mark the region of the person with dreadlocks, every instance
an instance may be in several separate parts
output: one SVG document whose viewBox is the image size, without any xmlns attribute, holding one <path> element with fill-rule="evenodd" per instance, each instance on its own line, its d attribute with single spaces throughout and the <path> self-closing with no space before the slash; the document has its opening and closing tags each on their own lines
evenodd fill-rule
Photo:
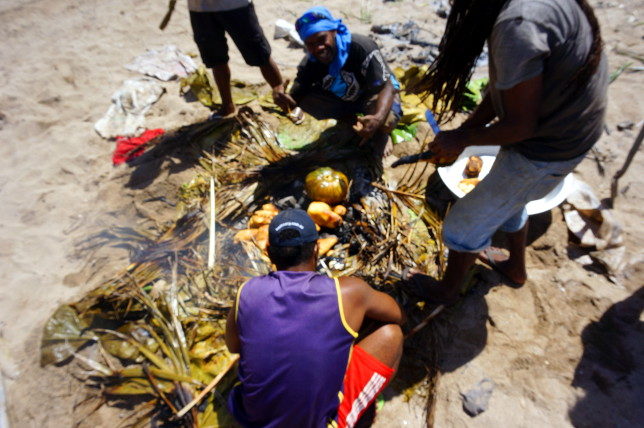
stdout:
<svg viewBox="0 0 644 428">
<path fill-rule="evenodd" d="M 293 111 L 297 106 L 317 119 L 327 119 L 331 118 L 350 121 L 356 133 L 362 137 L 362 145 L 370 140 L 374 151 L 384 151 L 388 135 L 398 122 L 402 114 L 400 100 L 397 93 L 400 88 L 399 84 L 383 58 L 375 42 L 366 36 L 351 33 L 340 19 L 335 19 L 327 9 L 319 5 L 306 11 L 296 22 L 296 30 L 305 43 L 308 54 L 299 65 L 296 78 L 289 94 L 283 92 L 275 98 L 276 103 L 286 111 Z"/>
<path fill-rule="evenodd" d="M 451 304 L 456 301 L 465 276 L 477 257 L 520 286 L 527 281 L 525 254 L 528 218 L 525 205 L 546 195 L 580 162 L 602 133 L 608 81 L 607 69 L 598 22 L 587 0 L 454 0 L 436 61 L 431 65 L 418 90 L 426 90 L 434 96 L 434 109 L 441 103 L 445 107 L 438 113 L 442 120 L 455 114 L 476 60 L 487 40 L 489 51 L 489 88 L 480 105 L 458 129 L 441 132 L 430 145 L 436 159 L 453 160 L 468 146 L 500 145 L 501 149 L 490 172 L 475 189 L 454 204 L 444 221 L 442 238 L 449 249 L 448 267 L 441 283 L 432 287 L 432 278 L 416 273 L 411 278 L 432 301 Z M 507 233 L 509 258 L 497 249 L 490 251 L 491 237 L 498 229 Z"/>
</svg>

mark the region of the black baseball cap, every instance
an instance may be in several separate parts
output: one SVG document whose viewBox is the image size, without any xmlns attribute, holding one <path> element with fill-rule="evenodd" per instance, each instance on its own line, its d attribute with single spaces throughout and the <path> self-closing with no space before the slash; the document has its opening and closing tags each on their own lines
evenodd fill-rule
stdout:
<svg viewBox="0 0 644 428">
<path fill-rule="evenodd" d="M 273 218 L 269 225 L 269 244 L 272 246 L 283 247 L 298 246 L 318 240 L 318 235 L 315 224 L 309 215 L 304 211 L 300 209 L 287 209 L 282 211 Z M 280 239 L 280 233 L 285 230 L 292 230 L 296 232 L 290 237 L 286 239 Z"/>
</svg>

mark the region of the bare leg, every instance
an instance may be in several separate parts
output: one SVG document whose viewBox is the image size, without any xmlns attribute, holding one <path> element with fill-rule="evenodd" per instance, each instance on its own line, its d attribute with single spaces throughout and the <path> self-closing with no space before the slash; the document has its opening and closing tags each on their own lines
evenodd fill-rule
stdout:
<svg viewBox="0 0 644 428">
<path fill-rule="evenodd" d="M 478 255 L 475 253 L 462 252 L 450 250 L 447 263 L 447 268 L 444 276 L 442 280 L 438 281 L 431 277 L 415 270 L 410 270 L 410 275 L 406 279 L 414 283 L 419 290 L 417 292 L 421 297 L 431 303 L 437 303 L 449 305 L 456 303 L 464 281 L 469 269 L 473 266 Z"/>
<path fill-rule="evenodd" d="M 273 88 L 283 84 L 282 76 L 279 69 L 274 61 L 271 56 L 266 64 L 260 67 L 261 72 L 264 78 L 269 85 Z"/>
<path fill-rule="evenodd" d="M 397 371 L 402 356 L 403 342 L 403 334 L 400 326 L 393 324 L 385 324 L 380 327 L 357 343 L 362 349 L 389 367 Z"/>
<path fill-rule="evenodd" d="M 450 250 L 448 255 L 447 268 L 444 276 L 437 289 L 437 297 L 447 302 L 452 302 L 456 301 L 466 276 L 469 270 L 474 264 L 477 257 L 477 253 L 462 252 Z"/>
<path fill-rule="evenodd" d="M 509 279 L 517 284 L 521 285 L 525 283 L 527 279 L 526 265 L 525 260 L 525 253 L 527 241 L 527 237 L 528 223 L 526 222 L 525 226 L 521 229 L 515 232 L 507 233 L 507 237 L 509 254 L 509 258 L 505 259 L 505 257 L 491 259 L 488 255 L 484 253 L 480 256 L 481 260 L 503 274 Z"/>
<path fill-rule="evenodd" d="M 222 106 L 219 112 L 220 116 L 226 116 L 236 113 L 236 108 L 232 99 L 231 86 L 230 88 L 231 73 L 228 64 L 221 64 L 213 67 L 213 73 L 216 84 L 222 100 Z"/>
</svg>

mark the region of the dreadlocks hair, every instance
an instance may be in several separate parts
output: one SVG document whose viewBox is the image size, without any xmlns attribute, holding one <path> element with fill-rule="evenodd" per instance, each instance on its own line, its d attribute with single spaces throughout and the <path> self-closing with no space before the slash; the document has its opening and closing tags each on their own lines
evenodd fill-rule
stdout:
<svg viewBox="0 0 644 428">
<path fill-rule="evenodd" d="M 498 15 L 505 4 L 508 0 L 453 0 L 445 31 L 439 45 L 439 54 L 421 81 L 410 90 L 417 93 L 426 92 L 433 96 L 433 102 L 432 109 L 440 121 L 450 120 L 459 109 L 459 102 L 473 71 L 474 64 L 481 53 L 487 39 L 490 35 Z"/>
<path fill-rule="evenodd" d="M 440 122 L 451 120 L 460 109 L 460 102 L 473 72 L 474 66 L 483 49 L 485 42 L 489 38 L 500 11 L 509 0 L 453 0 L 445 31 L 439 46 L 439 54 L 421 80 L 409 89 L 413 93 L 428 93 L 433 97 L 432 108 Z M 570 84 L 576 84 L 578 88 L 583 88 L 596 70 L 600 61 L 603 44 L 598 21 L 586 0 L 576 0 L 586 17 L 592 29 L 593 37 L 591 48 L 585 63 L 570 80 Z"/>
<path fill-rule="evenodd" d="M 594 13 L 592 8 L 586 0 L 577 0 L 577 3 L 583 12 L 592 30 L 593 38 L 589 52 L 585 62 L 570 81 L 571 85 L 574 81 L 577 84 L 576 89 L 577 91 L 586 86 L 586 85 L 597 69 L 601 60 L 603 47 L 603 41 L 601 37 L 600 25 Z"/>
</svg>

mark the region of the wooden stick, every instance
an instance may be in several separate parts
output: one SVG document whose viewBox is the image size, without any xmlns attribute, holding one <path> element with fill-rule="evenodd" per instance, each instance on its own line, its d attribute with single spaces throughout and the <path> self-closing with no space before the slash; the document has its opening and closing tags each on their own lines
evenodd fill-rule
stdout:
<svg viewBox="0 0 644 428">
<path fill-rule="evenodd" d="M 203 399 L 210 391 L 216 387 L 216 386 L 232 367 L 239 359 L 239 354 L 235 354 L 231 359 L 226 366 L 201 392 L 198 396 L 180 410 L 176 415 L 177 418 L 181 418 Z"/>
<path fill-rule="evenodd" d="M 155 380 L 148 367 L 146 363 L 143 367 L 143 370 L 150 384 L 153 389 L 159 396 L 165 404 L 169 407 L 172 412 L 176 414 L 177 410 L 174 405 L 170 402 L 163 392 L 164 391 L 160 390 L 156 384 Z"/>
<path fill-rule="evenodd" d="M 392 193 L 410 197 L 424 200 L 425 198 L 424 196 L 416 194 L 401 191 L 389 189 L 387 187 L 383 186 L 378 183 L 374 182 L 370 183 L 375 187 L 382 190 L 386 192 L 390 192 Z"/>
<path fill-rule="evenodd" d="M 633 145 L 630 150 L 623 166 L 613 177 L 611 185 L 611 189 L 610 208 L 612 208 L 614 204 L 614 201 L 617 196 L 618 192 L 618 181 L 625 173 L 632 162 L 635 155 L 639 149 L 644 138 L 644 125 L 642 125 L 639 133 L 635 140 Z"/>
<path fill-rule="evenodd" d="M 436 308 L 420 323 L 409 332 L 405 337 L 406 340 L 418 332 L 426 326 L 429 322 L 432 319 L 445 309 L 445 305 L 440 304 L 437 308 Z"/>
<path fill-rule="evenodd" d="M 159 29 L 164 30 L 168 24 L 175 8 L 176 2 L 178 0 L 169 0 L 168 10 L 161 23 L 159 26 Z"/>
<path fill-rule="evenodd" d="M 214 179 L 212 176 L 210 179 L 210 220 L 209 243 L 208 269 L 212 269 L 214 267 L 215 257 L 215 230 L 216 226 L 215 219 L 215 186 Z"/>
</svg>

